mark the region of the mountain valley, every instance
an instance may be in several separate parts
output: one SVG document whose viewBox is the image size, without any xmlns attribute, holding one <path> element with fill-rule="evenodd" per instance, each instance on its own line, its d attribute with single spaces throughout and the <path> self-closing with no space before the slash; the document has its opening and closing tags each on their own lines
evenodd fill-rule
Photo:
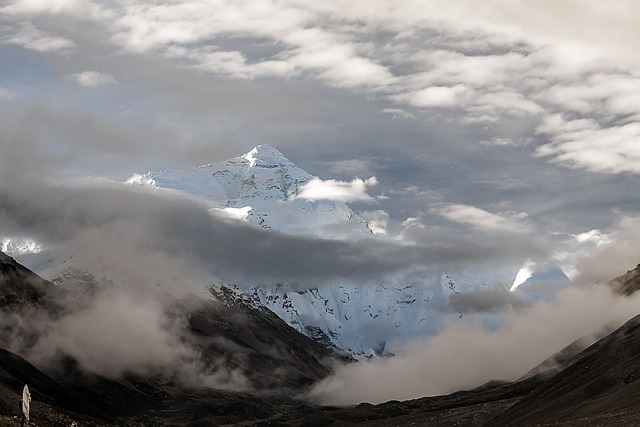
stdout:
<svg viewBox="0 0 640 427">
<path fill-rule="evenodd" d="M 325 406 L 311 392 L 315 386 L 335 373 L 336 367 L 390 358 L 407 343 L 436 336 L 443 326 L 472 315 L 481 320 L 489 331 L 498 327 L 493 298 L 504 299 L 506 308 L 513 311 L 552 299 L 571 284 L 567 276 L 555 263 L 526 261 L 490 266 L 467 266 L 445 271 L 417 271 L 365 283 L 346 280 L 313 284 L 253 280 L 232 284 L 211 265 L 207 280 L 186 286 L 176 297 L 170 290 L 182 287 L 181 277 L 172 277 L 172 288 L 158 282 L 150 288 L 128 289 L 126 277 L 107 263 L 87 272 L 74 254 L 63 254 L 38 242 L 5 237 L 0 255 L 0 305 L 2 309 L 0 344 L 0 411 L 2 425 L 17 425 L 15 417 L 20 388 L 25 382 L 33 389 L 35 425 L 107 425 L 257 425 L 264 426 L 353 425 L 384 426 L 407 425 L 449 426 L 459 425 L 580 426 L 588 419 L 617 422 L 637 419 L 635 382 L 638 376 L 632 352 L 640 335 L 636 318 L 589 346 L 593 340 L 577 341 L 539 365 L 518 381 L 495 380 L 481 386 L 446 395 L 351 406 Z M 261 144 L 243 156 L 190 170 L 135 174 L 126 184 L 143 193 L 164 190 L 186 194 L 205 204 L 210 215 L 226 223 L 296 238 L 404 245 L 374 234 L 366 221 L 342 201 L 304 198 L 304 188 L 316 178 L 297 167 L 273 147 Z M 638 268 L 610 282 L 618 293 L 630 296 L 640 287 Z M 77 335 L 88 340 L 86 345 L 68 338 Z"/>
</svg>

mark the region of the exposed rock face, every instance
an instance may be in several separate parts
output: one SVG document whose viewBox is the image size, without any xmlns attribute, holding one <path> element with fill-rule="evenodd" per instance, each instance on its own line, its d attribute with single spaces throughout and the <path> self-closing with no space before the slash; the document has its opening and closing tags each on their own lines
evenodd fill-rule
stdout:
<svg viewBox="0 0 640 427">
<path fill-rule="evenodd" d="M 619 292 L 626 295 L 630 295 L 639 290 L 640 290 L 640 263 L 633 269 L 628 271 L 624 274 L 612 280 L 610 284 Z"/>
<path fill-rule="evenodd" d="M 47 282 L 26 268 L 19 264 L 12 258 L 0 251 L 0 306 L 4 310 L 8 310 L 12 311 L 29 304 L 37 304 L 43 301 L 47 295 L 49 288 Z"/>
<path fill-rule="evenodd" d="M 238 367 L 257 390 L 284 388 L 296 390 L 309 385 L 329 374 L 329 364 L 337 359 L 335 354 L 310 338 L 297 332 L 272 312 L 233 287 L 224 286 L 212 289 L 215 299 L 208 302 L 194 296 L 188 300 L 178 301 L 178 306 L 189 311 L 189 325 L 190 331 L 205 359 L 214 360 L 226 359 L 228 364 Z M 236 346 L 216 345 L 215 338 L 223 338 Z"/>
<path fill-rule="evenodd" d="M 228 284 L 212 287 L 212 298 L 204 299 L 193 295 L 179 300 L 167 295 L 163 296 L 168 319 L 186 319 L 185 328 L 176 332 L 179 340 L 192 349 L 204 373 L 214 373 L 220 370 L 234 371 L 245 378 L 247 388 L 257 393 L 274 392 L 297 392 L 328 374 L 331 361 L 337 358 L 331 351 L 291 328 L 272 312 Z M 125 373 L 117 377 L 106 377 L 95 374 L 69 356 L 59 354 L 54 364 L 48 363 L 44 368 L 45 373 L 14 353 L 3 351 L 0 355 L 0 368 L 5 370 L 6 376 L 0 379 L 6 393 L 19 391 L 22 382 L 29 384 L 36 402 L 49 405 L 51 414 L 71 413 L 76 418 L 85 416 L 109 422 L 162 407 L 169 401 L 186 392 L 218 397 L 226 393 L 205 389 L 198 391 L 198 386 L 192 381 L 185 383 L 171 373 L 156 369 Z M 4 254 L 0 253 L 0 314 L 3 328 L 0 337 L 0 348 L 17 347 L 13 341 L 19 335 L 23 346 L 19 348 L 26 351 L 38 341 L 43 319 L 53 323 L 61 317 L 90 306 L 101 294 L 95 290 L 101 286 L 87 279 L 56 285 L 45 281 Z M 13 411 L 11 402 L 4 405 L 5 414 Z"/>
<path fill-rule="evenodd" d="M 320 360 L 333 357 L 331 352 L 293 330 L 271 312 L 229 285 L 213 288 L 213 299 L 207 301 L 197 297 L 166 301 L 170 315 L 189 315 L 182 338 L 200 351 L 204 358 L 241 369 L 254 387 L 260 387 L 262 394 L 234 392 L 185 385 L 157 370 L 145 373 L 126 372 L 116 377 L 100 376 L 83 368 L 71 357 L 61 357 L 56 368 L 43 371 L 15 353 L 0 349 L 0 425 L 18 425 L 17 415 L 19 395 L 25 382 L 33 394 L 32 415 L 36 425 L 69 425 L 75 421 L 85 425 L 115 424 L 124 425 L 272 425 L 287 426 L 359 424 L 369 426 L 421 425 L 434 427 L 455 426 L 546 426 L 637 425 L 640 420 L 640 360 L 636 357 L 640 344 L 640 316 L 634 318 L 614 332 L 578 354 L 570 346 L 559 356 L 567 367 L 559 372 L 544 372 L 511 384 L 493 382 L 473 390 L 403 402 L 392 401 L 377 405 L 364 404 L 343 408 L 313 406 L 285 396 L 299 395 L 305 386 L 327 374 L 328 368 Z M 2 313 L 17 316 L 37 310 L 49 312 L 54 308 L 68 309 L 59 305 L 67 291 L 42 280 L 7 256 L 0 254 Z M 91 292 L 73 294 L 91 299 Z M 633 275 L 625 275 L 627 284 L 631 285 Z"/>
<path fill-rule="evenodd" d="M 546 381 L 534 391 L 488 425 L 494 426 L 520 425 L 636 425 L 640 417 L 640 360 L 637 356 L 637 350 L 640 346 L 640 316 L 636 316 L 614 332 L 596 343 L 578 355 L 575 362 Z M 625 418 L 629 424 L 618 424 Z M 610 424 L 606 420 L 619 420 Z"/>
<path fill-rule="evenodd" d="M 346 238 L 372 234 L 365 221 L 343 202 L 329 200 L 308 200 L 298 197 L 302 186 L 309 183 L 314 177 L 294 164 L 279 151 L 266 143 L 256 147 L 244 155 L 221 162 L 203 165 L 195 169 L 153 172 L 142 175 L 136 174 L 126 182 L 135 185 L 168 188 L 184 191 L 201 197 L 207 201 L 220 213 L 247 221 L 262 228 L 273 229 L 288 233 L 312 234 L 324 237 L 337 238 Z"/>
</svg>

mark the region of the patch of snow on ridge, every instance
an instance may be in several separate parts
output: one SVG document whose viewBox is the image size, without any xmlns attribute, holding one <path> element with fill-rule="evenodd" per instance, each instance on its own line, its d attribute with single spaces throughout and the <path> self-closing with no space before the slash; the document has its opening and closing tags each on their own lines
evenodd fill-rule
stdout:
<svg viewBox="0 0 640 427">
<path fill-rule="evenodd" d="M 510 289 L 510 292 L 514 292 L 518 287 L 524 283 L 530 278 L 532 277 L 534 271 L 532 269 L 536 264 L 528 258 L 525 262 L 521 269 L 518 272 Z"/>
<path fill-rule="evenodd" d="M 17 256 L 27 254 L 33 254 L 41 252 L 43 249 L 43 245 L 35 240 L 27 238 L 3 237 L 0 243 L 0 250 L 5 253 L 11 256 Z"/>
<path fill-rule="evenodd" d="M 133 185 L 137 185 L 153 187 L 158 187 L 155 181 L 151 177 L 151 172 L 144 174 L 135 174 L 125 182 L 128 184 Z"/>
<path fill-rule="evenodd" d="M 281 152 L 268 144 L 262 144 L 255 147 L 245 155 L 239 156 L 249 161 L 249 167 L 255 167 L 258 165 L 273 165 L 285 162 L 290 163 Z"/>
<path fill-rule="evenodd" d="M 561 288 L 563 284 L 568 283 L 570 279 L 560 267 L 552 263 L 546 262 L 535 262 L 528 258 L 518 272 L 509 292 L 514 292 L 522 287 L 524 292 L 530 294 L 536 299 L 541 295 L 532 295 L 539 293 L 545 288 L 544 292 L 554 292 Z"/>
</svg>

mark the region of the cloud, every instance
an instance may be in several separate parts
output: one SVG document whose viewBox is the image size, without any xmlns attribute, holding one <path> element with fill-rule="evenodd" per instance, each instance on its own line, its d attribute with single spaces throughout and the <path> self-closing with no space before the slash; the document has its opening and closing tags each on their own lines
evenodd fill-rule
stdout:
<svg viewBox="0 0 640 427">
<path fill-rule="evenodd" d="M 410 94 L 399 96 L 395 98 L 399 100 L 404 100 L 417 107 L 453 107 L 457 105 L 459 101 L 459 97 L 464 94 L 468 89 L 464 86 L 459 84 L 452 87 L 438 86 L 429 87 Z"/>
<path fill-rule="evenodd" d="M 2 99 L 7 100 L 11 99 L 13 96 L 11 91 L 3 87 L 0 87 L 0 100 Z"/>
<path fill-rule="evenodd" d="M 533 127 L 543 116 L 558 113 L 559 108 L 588 109 L 611 115 L 638 114 L 634 92 L 638 79 L 629 70 L 629 58 L 635 56 L 634 41 L 629 35 L 637 32 L 627 17 L 638 8 L 633 4 L 603 10 L 591 3 L 570 2 L 549 22 L 544 20 L 546 8 L 521 2 L 505 5 L 498 1 L 484 2 L 481 13 L 468 2 L 437 6 L 424 2 L 397 5 L 387 1 L 365 2 L 357 1 L 347 7 L 339 2 L 327 2 L 321 5 L 295 1 L 276 3 L 258 1 L 249 5 L 231 2 L 205 3 L 196 1 L 156 4 L 138 0 L 121 5 L 113 4 L 108 8 L 87 0 L 71 0 L 60 2 L 21 0 L 11 2 L 0 10 L 6 16 L 19 20 L 8 26 L 4 40 L 38 50 L 51 52 L 75 49 L 85 41 L 78 34 L 65 31 L 64 26 L 56 25 L 61 17 L 92 21 L 103 33 L 111 51 L 163 61 L 181 68 L 211 73 L 225 78 L 242 79 L 274 78 L 316 80 L 329 86 L 367 95 L 369 100 L 384 100 L 388 104 L 381 110 L 398 117 L 420 119 L 424 108 L 446 109 L 450 119 L 469 125 L 527 118 Z M 609 31 L 617 42 L 615 46 L 591 32 L 576 28 L 570 17 L 578 16 L 591 27 Z M 54 25 L 39 28 L 44 17 Z M 598 99 L 598 108 L 587 106 L 592 99 Z M 585 80 L 586 86 L 575 82 L 575 75 Z M 389 101 L 399 104 L 389 109 Z"/>
<path fill-rule="evenodd" d="M 0 205 L 0 231 L 14 230 L 22 235 L 29 235 L 45 245 L 45 249 L 55 247 L 53 255 L 57 261 L 65 260 L 59 268 L 71 267 L 84 273 L 78 280 L 82 283 L 87 273 L 94 278 L 98 286 L 61 287 L 60 298 L 51 303 L 61 308 L 53 315 L 46 313 L 26 313 L 30 319 L 15 325 L 16 319 L 10 313 L 1 313 L 0 321 L 6 328 L 4 334 L 18 330 L 18 335 L 11 337 L 4 336 L 7 347 L 43 367 L 55 369 L 61 355 L 69 355 L 78 361 L 81 367 L 101 375 L 116 376 L 128 371 L 140 374 L 156 373 L 160 370 L 190 385 L 247 390 L 247 380 L 237 373 L 219 367 L 216 361 L 202 362 L 200 353 L 185 338 L 188 312 L 175 310 L 176 299 L 194 295 L 204 296 L 213 278 L 208 268 L 196 257 L 184 250 L 155 239 L 160 223 L 167 225 L 177 219 L 170 206 L 182 198 L 179 210 L 189 218 L 182 231 L 198 225 L 198 212 L 209 220 L 207 207 L 174 192 L 148 196 L 122 184 L 103 182 L 69 183 L 65 186 L 51 186 L 45 177 L 6 174 L 8 170 L 2 166 L 0 191 L 6 199 Z M 20 158 L 12 156 L 11 160 L 16 163 Z"/>
<path fill-rule="evenodd" d="M 604 116 L 604 118 L 614 115 L 627 116 L 625 115 L 637 116 L 640 112 L 640 108 L 637 102 L 637 94 L 640 89 L 640 79 L 627 74 L 618 74 L 596 73 L 583 80 L 557 84 L 535 97 L 552 102 L 564 109 L 577 112 L 585 115 Z"/>
<path fill-rule="evenodd" d="M 367 187 L 374 186 L 378 184 L 376 177 L 371 177 L 365 180 L 359 178 L 355 178 L 350 182 L 331 180 L 322 180 L 318 178 L 313 179 L 301 187 L 299 193 L 295 198 L 313 201 L 320 200 L 331 200 L 345 202 L 352 202 L 356 201 L 371 202 L 376 199 L 367 193 Z"/>
<path fill-rule="evenodd" d="M 95 87 L 112 84 L 118 84 L 117 80 L 116 80 L 109 74 L 96 71 L 86 71 L 78 73 L 67 76 L 70 80 L 77 82 L 79 85 L 87 87 Z"/>
<path fill-rule="evenodd" d="M 348 160 L 340 160 L 333 162 L 330 166 L 332 172 L 342 174 L 352 173 L 359 174 L 364 174 L 370 171 L 372 167 L 372 161 L 367 159 L 350 159 Z"/>
<path fill-rule="evenodd" d="M 182 319 L 176 319 L 175 325 L 170 324 L 162 304 L 155 299 L 141 300 L 133 299 L 130 294 L 120 288 L 102 291 L 90 307 L 52 322 L 50 330 L 41 338 L 30 352 L 30 360 L 41 366 L 49 364 L 61 352 L 74 358 L 86 369 L 97 374 L 117 377 L 127 370 L 139 373 L 150 373 L 157 369 L 173 366 L 177 361 L 193 357 L 195 352 L 179 341 L 177 331 L 181 325 Z"/>
<path fill-rule="evenodd" d="M 0 162 L 6 171 L 16 169 L 9 159 L 17 157 L 37 170 L 39 176 L 52 176 L 69 175 L 71 169 L 73 175 L 83 175 L 124 174 L 130 177 L 132 170 L 139 169 L 143 170 L 171 158 L 173 168 L 181 164 L 192 164 L 195 157 L 212 156 L 221 149 L 214 144 L 217 138 L 209 133 L 208 144 L 203 144 L 198 133 L 180 127 L 175 119 L 144 116 L 136 117 L 121 114 L 121 110 L 111 111 L 97 110 L 91 107 L 84 108 L 60 102 L 53 104 L 40 99 L 25 99 L 16 95 L 6 103 L 0 98 L 0 121 L 5 135 L 0 141 L 0 146 L 5 154 Z M 113 85 L 113 95 L 118 97 L 121 85 Z M 15 171 L 16 176 L 21 175 L 21 171 Z M 206 153 L 199 151 L 198 146 Z"/>
<path fill-rule="evenodd" d="M 604 286 L 583 288 L 571 288 L 561 291 L 554 302 L 540 302 L 529 308 L 508 312 L 501 316 L 501 324 L 494 330 L 485 328 L 481 318 L 468 317 L 447 323 L 437 336 L 427 340 L 410 343 L 398 351 L 394 357 L 367 361 L 337 367 L 333 375 L 317 384 L 307 396 L 310 400 L 324 404 L 343 405 L 365 402 L 378 403 L 393 399 L 402 400 L 449 393 L 482 385 L 491 380 L 514 381 L 551 355 L 578 339 L 586 338 L 593 342 L 603 329 L 615 327 L 637 314 L 640 297 L 626 298 L 614 295 L 612 290 Z"/>
<path fill-rule="evenodd" d="M 640 260 L 640 250 L 635 243 L 640 236 L 640 216 L 620 216 L 611 228 L 605 232 L 596 230 L 576 236 L 578 242 L 591 250 L 582 252 L 576 262 L 577 273 L 572 280 L 581 283 L 603 283 L 635 267 Z"/>
<path fill-rule="evenodd" d="M 640 139 L 640 122 L 634 122 L 602 128 L 594 119 L 583 119 L 567 120 L 560 114 L 552 116 L 548 116 L 538 128 L 538 132 L 550 136 L 551 142 L 541 145 L 534 154 L 541 157 L 550 157 L 553 162 L 561 163 L 573 168 L 585 169 L 597 172 L 618 173 L 627 172 L 640 173 L 640 151 L 637 146 Z"/>
<path fill-rule="evenodd" d="M 410 112 L 403 109 L 397 108 L 387 108 L 382 110 L 383 113 L 390 114 L 395 119 L 399 118 L 408 119 L 415 118 L 414 114 Z"/>
<path fill-rule="evenodd" d="M 534 143 L 534 138 L 522 138 L 514 139 L 506 137 L 496 136 L 489 140 L 483 140 L 479 141 L 480 145 L 488 147 L 514 147 L 521 148 Z M 521 178 L 510 178 L 514 181 Z"/>
<path fill-rule="evenodd" d="M 500 92 L 484 94 L 477 99 L 477 105 L 473 107 L 474 110 L 482 113 L 486 111 L 491 112 L 499 111 L 506 115 L 519 116 L 535 116 L 545 112 L 541 106 L 527 98 L 522 94 L 505 91 Z"/>
<path fill-rule="evenodd" d="M 493 287 L 484 289 L 482 288 L 466 292 L 454 294 L 450 296 L 450 302 L 452 309 L 462 313 L 475 313 L 480 312 L 501 313 L 524 307 L 528 305 L 528 301 L 520 295 L 501 287 Z"/>
<path fill-rule="evenodd" d="M 277 4 L 261 2 L 254 5 L 238 7 L 234 4 L 208 4 L 191 2 L 172 5 L 156 5 L 130 4 L 122 11 L 123 15 L 114 22 L 115 33 L 112 39 L 124 47 L 138 53 L 155 51 L 176 59 L 185 58 L 201 69 L 217 73 L 221 72 L 236 78 L 250 78 L 267 75 L 289 76 L 304 73 L 311 73 L 316 77 L 333 85 L 343 87 L 377 86 L 388 84 L 392 79 L 391 73 L 383 66 L 371 59 L 361 56 L 358 51 L 358 44 L 319 26 L 310 25 L 315 17 L 307 8 L 292 4 Z M 242 52 L 222 49 L 211 45 L 205 48 L 201 44 L 217 37 L 224 38 L 232 35 L 240 35 L 257 38 L 269 38 L 279 46 L 276 54 L 263 61 L 248 61 Z"/>
<path fill-rule="evenodd" d="M 387 227 L 390 217 L 388 213 L 382 210 L 376 210 L 374 211 L 365 211 L 360 213 L 360 216 L 367 221 L 367 224 L 374 234 L 383 236 L 387 234 Z"/>
<path fill-rule="evenodd" d="M 70 15 L 77 18 L 86 19 L 97 19 L 101 17 L 110 16 L 109 12 L 97 4 L 89 0 L 16 0 L 8 2 L 8 4 L 0 9 L 0 15 L 4 14 L 12 16 L 48 14 L 59 15 Z"/>
<path fill-rule="evenodd" d="M 409 217 L 404 220 L 401 225 L 405 228 L 410 228 L 415 227 L 423 229 L 427 227 L 424 225 L 419 217 Z"/>
<path fill-rule="evenodd" d="M 207 203 L 181 192 L 150 188 L 142 188 L 100 180 L 78 185 L 54 185 L 23 177 L 16 156 L 12 162 L 18 171 L 18 175 L 4 174 L 0 184 L 0 228 L 7 235 L 23 235 L 56 248 L 57 253 L 73 255 L 79 267 L 99 277 L 110 279 L 113 274 L 120 280 L 137 283 L 140 289 L 164 290 L 173 293 L 196 292 L 212 271 L 219 277 L 246 287 L 268 283 L 287 283 L 302 288 L 310 288 L 343 281 L 351 283 L 370 283 L 397 277 L 441 272 L 443 268 L 454 270 L 464 265 L 484 264 L 491 260 L 503 262 L 517 261 L 545 249 L 536 239 L 517 240 L 498 238 L 487 242 L 486 236 L 465 236 L 464 243 L 442 231 L 422 230 L 423 234 L 412 232 L 412 244 L 369 236 L 360 239 L 330 240 L 307 236 L 295 236 L 262 229 L 212 213 Z M 375 214 L 383 221 L 385 215 L 379 212 Z"/>
<path fill-rule="evenodd" d="M 19 27 L 11 36 L 5 38 L 3 42 L 21 45 L 28 49 L 40 52 L 67 52 L 76 48 L 76 43 L 72 40 L 68 38 L 47 33 L 40 30 L 31 24 L 27 24 Z"/>
<path fill-rule="evenodd" d="M 518 214 L 507 216 L 498 214 L 494 214 L 473 206 L 458 204 L 441 204 L 431 210 L 446 219 L 457 223 L 471 225 L 471 226 L 482 230 L 501 231 L 515 233 L 526 233 L 530 232 L 530 227 L 521 221 L 526 215 Z"/>
</svg>

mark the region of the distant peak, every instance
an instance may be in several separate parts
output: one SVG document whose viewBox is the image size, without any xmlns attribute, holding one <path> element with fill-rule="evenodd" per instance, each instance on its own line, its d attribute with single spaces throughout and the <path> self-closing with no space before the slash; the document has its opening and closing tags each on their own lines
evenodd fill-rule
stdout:
<svg viewBox="0 0 640 427">
<path fill-rule="evenodd" d="M 268 144 L 260 144 L 255 147 L 248 153 L 246 155 L 262 156 L 285 157 L 280 151 Z"/>
<path fill-rule="evenodd" d="M 258 164 L 281 164 L 290 162 L 280 151 L 268 144 L 260 144 L 241 157 L 249 161 L 252 167 Z"/>
</svg>

